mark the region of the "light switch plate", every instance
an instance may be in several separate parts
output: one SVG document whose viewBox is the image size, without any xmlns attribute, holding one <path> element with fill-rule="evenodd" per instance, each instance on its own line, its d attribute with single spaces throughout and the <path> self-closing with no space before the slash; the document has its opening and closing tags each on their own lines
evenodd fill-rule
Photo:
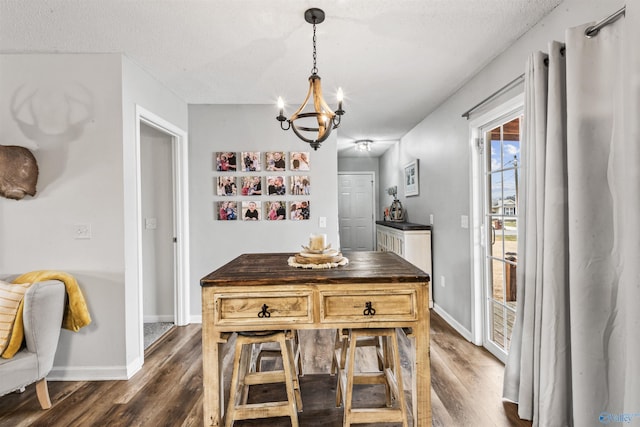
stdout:
<svg viewBox="0 0 640 427">
<path fill-rule="evenodd" d="M 74 239 L 91 239 L 91 225 L 89 224 L 75 224 L 74 227 L 73 231 L 74 235 Z"/>
<path fill-rule="evenodd" d="M 156 229 L 157 227 L 157 219 L 155 218 L 145 218 L 145 228 L 148 229 Z"/>
</svg>

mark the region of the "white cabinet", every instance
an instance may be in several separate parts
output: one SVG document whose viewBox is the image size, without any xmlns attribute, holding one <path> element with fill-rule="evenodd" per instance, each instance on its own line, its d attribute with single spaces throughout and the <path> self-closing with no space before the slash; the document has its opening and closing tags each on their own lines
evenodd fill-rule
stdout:
<svg viewBox="0 0 640 427">
<path fill-rule="evenodd" d="M 377 251 L 391 251 L 402 257 L 424 271 L 430 276 L 429 289 L 429 307 L 433 308 L 433 300 L 432 291 L 433 287 L 431 241 L 431 231 L 430 226 L 408 223 L 393 223 L 381 221 L 376 221 Z"/>
</svg>

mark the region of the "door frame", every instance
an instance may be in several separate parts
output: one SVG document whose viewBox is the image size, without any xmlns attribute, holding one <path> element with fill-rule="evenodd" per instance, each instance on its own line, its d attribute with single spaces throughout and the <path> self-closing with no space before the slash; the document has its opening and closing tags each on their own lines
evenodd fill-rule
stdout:
<svg viewBox="0 0 640 427">
<path fill-rule="evenodd" d="M 138 276 L 139 320 L 139 337 L 140 353 L 144 359 L 143 278 L 143 270 L 142 266 L 143 248 L 142 242 L 143 224 L 141 201 L 142 184 L 141 179 L 141 141 L 140 126 L 144 124 L 170 136 L 172 140 L 174 230 L 177 241 L 175 245 L 174 294 L 174 323 L 179 326 L 190 324 L 189 265 L 189 236 L 188 169 L 188 143 L 187 132 L 140 106 L 136 104 L 135 108 L 136 142 L 136 227 L 136 255 Z"/>
<path fill-rule="evenodd" d="M 340 175 L 368 175 L 371 177 L 372 207 L 372 241 L 373 249 L 375 252 L 377 243 L 376 240 L 376 231 L 375 227 L 376 215 L 376 195 L 377 197 L 376 186 L 375 171 L 338 171 L 338 181 Z M 339 221 L 340 219 L 338 214 L 338 229 L 339 227 Z M 338 212 L 340 209 L 338 206 Z"/>
<path fill-rule="evenodd" d="M 475 345 L 484 346 L 486 336 L 488 332 L 485 327 L 485 320 L 488 315 L 486 308 L 486 290 L 484 286 L 487 272 L 485 267 L 484 250 L 486 243 L 486 231 L 484 225 L 484 199 L 485 179 L 483 171 L 484 150 L 492 148 L 486 144 L 480 151 L 480 142 L 483 137 L 482 130 L 491 123 L 524 107 L 524 94 L 519 94 L 496 107 L 469 121 L 470 134 L 469 145 L 471 165 L 470 183 L 471 193 L 471 232 L 472 288 L 472 341 Z"/>
</svg>

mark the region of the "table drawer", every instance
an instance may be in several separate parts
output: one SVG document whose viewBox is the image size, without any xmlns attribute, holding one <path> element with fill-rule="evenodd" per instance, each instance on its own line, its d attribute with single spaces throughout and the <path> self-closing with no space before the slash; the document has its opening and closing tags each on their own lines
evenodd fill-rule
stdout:
<svg viewBox="0 0 640 427">
<path fill-rule="evenodd" d="M 215 305 L 214 309 L 216 322 L 220 325 L 234 324 L 243 325 L 267 325 L 271 323 L 280 323 L 284 321 L 298 322 L 312 322 L 311 301 L 312 296 L 311 292 L 291 293 L 266 292 L 264 293 L 252 293 L 249 297 L 245 294 L 237 294 L 231 293 L 215 295 Z"/>
<path fill-rule="evenodd" d="M 328 322 L 355 321 L 380 322 L 417 320 L 417 294 L 415 290 L 373 290 L 371 291 L 334 292 L 320 292 L 320 311 L 321 321 Z"/>
</svg>

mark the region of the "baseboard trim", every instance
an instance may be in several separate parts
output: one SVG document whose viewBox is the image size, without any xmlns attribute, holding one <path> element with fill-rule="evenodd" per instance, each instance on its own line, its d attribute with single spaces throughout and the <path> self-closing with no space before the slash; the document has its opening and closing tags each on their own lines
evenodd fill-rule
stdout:
<svg viewBox="0 0 640 427">
<path fill-rule="evenodd" d="M 190 316 L 190 323 L 201 324 L 202 322 L 202 315 L 194 315 Z"/>
<path fill-rule="evenodd" d="M 48 381 L 96 381 L 119 380 L 127 380 L 128 378 L 126 367 L 121 366 L 119 367 L 53 367 L 47 377 Z"/>
<path fill-rule="evenodd" d="M 142 318 L 144 323 L 165 322 L 174 322 L 174 315 L 146 315 Z"/>
<path fill-rule="evenodd" d="M 55 365 L 47 376 L 47 380 L 52 381 L 98 381 L 121 380 L 128 380 L 142 368 L 142 359 L 137 359 L 127 366 L 98 366 L 76 367 L 71 366 L 67 367 L 56 367 Z"/>
<path fill-rule="evenodd" d="M 433 310 L 468 341 L 473 343 L 473 334 L 458 322 L 447 312 L 442 307 L 437 304 L 434 304 Z"/>
</svg>

